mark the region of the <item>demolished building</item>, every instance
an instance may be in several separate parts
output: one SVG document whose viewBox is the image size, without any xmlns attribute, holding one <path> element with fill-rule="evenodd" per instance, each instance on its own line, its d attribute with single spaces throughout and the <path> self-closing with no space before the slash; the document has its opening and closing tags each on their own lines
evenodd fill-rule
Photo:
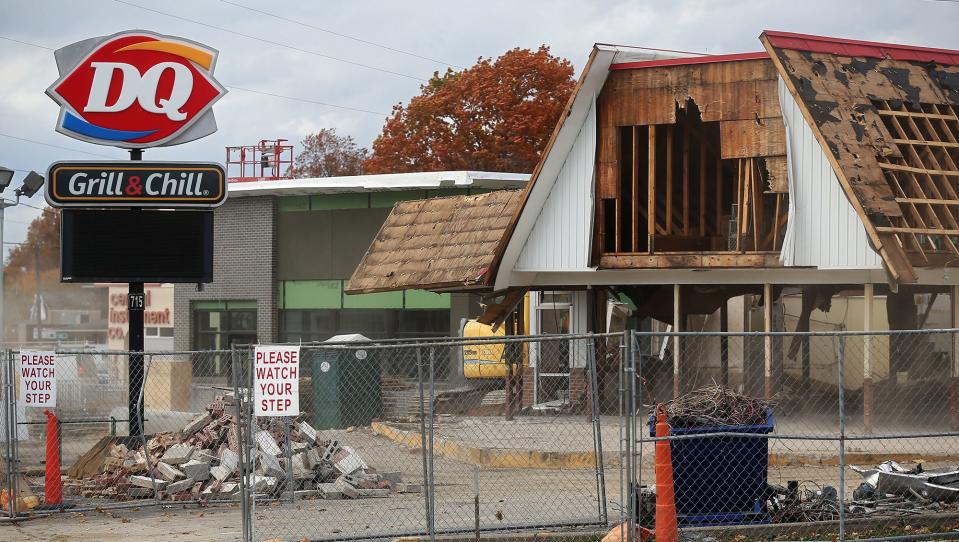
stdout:
<svg viewBox="0 0 959 542">
<path fill-rule="evenodd" d="M 803 331 L 831 321 L 830 302 L 843 298 L 845 311 L 829 329 L 880 330 L 954 326 L 959 302 L 959 196 L 959 51 L 766 31 L 759 37 L 765 51 L 734 55 L 647 54 L 630 47 L 596 45 L 529 184 L 519 194 L 511 220 L 481 233 L 498 240 L 492 250 L 463 241 L 479 234 L 437 230 L 431 213 L 399 216 L 404 210 L 395 208 L 352 277 L 347 293 L 379 292 L 414 287 L 435 291 L 486 291 L 491 321 L 513 309 L 528 290 L 532 333 L 652 330 Z M 835 359 L 815 359 L 807 340 L 761 340 L 758 345 L 712 337 L 701 360 L 684 360 L 680 337 L 674 337 L 668 387 L 674 397 L 696 385 L 693 374 L 769 397 L 776 393 L 783 374 L 805 382 L 835 385 Z M 861 390 L 868 429 L 874 382 L 921 377 L 952 383 L 951 399 L 959 400 L 956 346 L 949 337 L 909 353 L 894 339 L 870 338 L 847 367 L 848 385 Z M 547 368 L 532 361 L 523 377 L 534 382 L 524 404 L 549 400 L 536 390 L 555 389 L 546 380 L 559 376 L 567 390 L 582 389 L 583 357 L 571 356 Z M 432 243 L 458 246 L 462 257 L 478 256 L 483 265 L 455 268 L 436 256 Z M 447 206 L 470 206 L 477 198 L 465 195 Z M 391 253 L 389 270 L 375 264 Z M 440 239 L 423 239 L 424 230 Z"/>
</svg>

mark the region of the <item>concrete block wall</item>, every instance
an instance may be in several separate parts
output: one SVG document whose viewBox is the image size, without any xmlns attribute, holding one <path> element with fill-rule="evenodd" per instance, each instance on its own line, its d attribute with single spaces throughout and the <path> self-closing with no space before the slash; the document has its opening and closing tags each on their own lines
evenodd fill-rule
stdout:
<svg viewBox="0 0 959 542">
<path fill-rule="evenodd" d="M 174 347 L 178 350 L 193 349 L 192 338 L 193 325 L 191 303 L 200 300 L 255 300 L 257 304 L 257 339 L 262 342 L 275 341 L 277 336 L 276 243 L 277 203 L 274 197 L 243 197 L 229 200 L 214 212 L 214 281 L 203 286 L 202 292 L 194 284 L 177 284 L 175 288 L 174 310 L 175 316 Z"/>
</svg>

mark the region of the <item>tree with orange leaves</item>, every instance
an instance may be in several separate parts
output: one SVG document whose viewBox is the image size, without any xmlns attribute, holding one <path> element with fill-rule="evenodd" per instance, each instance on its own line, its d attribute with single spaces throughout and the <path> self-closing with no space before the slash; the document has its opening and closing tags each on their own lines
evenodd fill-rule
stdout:
<svg viewBox="0 0 959 542">
<path fill-rule="evenodd" d="M 552 56 L 545 45 L 534 51 L 518 48 L 510 50 L 495 60 L 482 58 L 472 67 L 460 72 L 449 70 L 443 75 L 435 74 L 421 89 L 421 94 L 411 99 L 408 105 L 396 104 L 381 133 L 373 144 L 373 154 L 364 164 L 365 173 L 378 173 L 453 170 L 478 170 L 508 172 L 532 172 L 574 88 L 573 67 L 568 60 Z"/>
</svg>

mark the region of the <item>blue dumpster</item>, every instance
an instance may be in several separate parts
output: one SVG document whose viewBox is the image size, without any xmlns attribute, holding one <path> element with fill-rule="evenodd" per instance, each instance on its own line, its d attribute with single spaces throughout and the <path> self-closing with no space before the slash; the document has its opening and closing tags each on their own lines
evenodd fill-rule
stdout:
<svg viewBox="0 0 959 542">
<path fill-rule="evenodd" d="M 768 457 L 768 442 L 767 438 L 733 437 L 725 436 L 675 440 L 671 441 L 671 454 L 677 514 L 680 524 L 726 524 L 764 521 L 763 507 L 767 481 Z M 774 425 L 772 409 L 767 409 L 766 423 L 755 425 L 737 425 L 689 428 L 671 428 L 671 435 L 679 436 L 684 435 L 725 432 L 767 434 L 773 431 Z M 655 437 L 655 415 L 650 415 L 650 435 Z"/>
</svg>

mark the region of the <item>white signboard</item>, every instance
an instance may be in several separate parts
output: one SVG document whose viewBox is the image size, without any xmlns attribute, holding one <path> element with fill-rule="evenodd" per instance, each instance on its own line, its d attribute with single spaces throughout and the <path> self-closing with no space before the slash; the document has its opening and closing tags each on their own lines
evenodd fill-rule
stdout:
<svg viewBox="0 0 959 542">
<path fill-rule="evenodd" d="M 20 405 L 32 407 L 56 407 L 56 353 L 51 351 L 21 351 L 18 356 L 18 361 L 16 370 L 19 378 L 18 393 L 18 401 Z"/>
<path fill-rule="evenodd" d="M 254 399 L 256 416 L 271 416 L 286 417 L 299 415 L 299 363 L 300 351 L 299 346 L 264 346 L 255 346 L 254 353 Z"/>
</svg>

